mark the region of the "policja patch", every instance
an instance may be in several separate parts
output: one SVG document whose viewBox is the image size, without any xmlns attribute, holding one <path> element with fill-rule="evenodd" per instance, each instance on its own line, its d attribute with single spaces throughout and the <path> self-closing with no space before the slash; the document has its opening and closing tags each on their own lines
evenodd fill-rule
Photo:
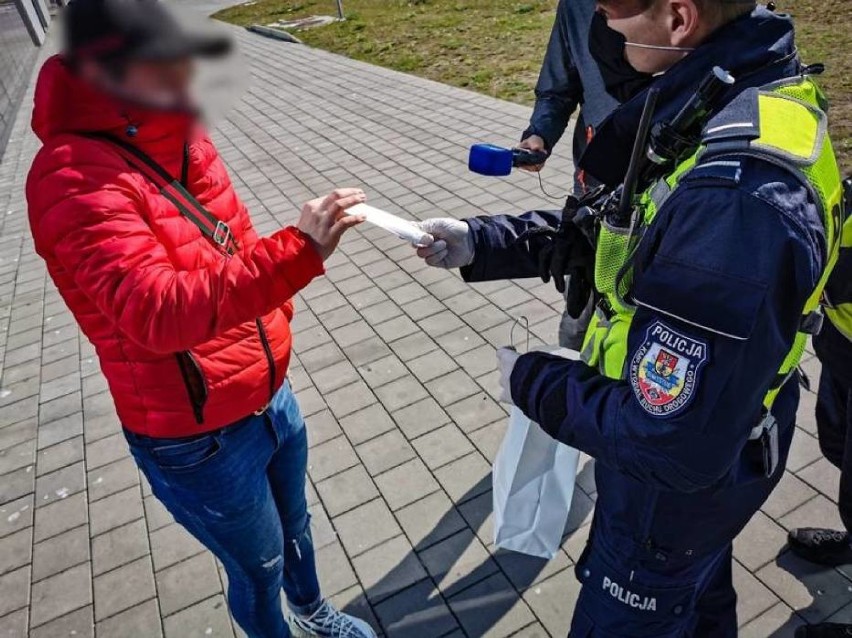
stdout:
<svg viewBox="0 0 852 638">
<path fill-rule="evenodd" d="M 685 408 L 695 392 L 700 370 L 708 357 L 708 346 L 706 342 L 686 337 L 657 321 L 647 330 L 644 342 L 636 352 L 631 362 L 630 379 L 633 390 L 643 409 L 653 416 L 664 417 L 673 415 Z"/>
</svg>

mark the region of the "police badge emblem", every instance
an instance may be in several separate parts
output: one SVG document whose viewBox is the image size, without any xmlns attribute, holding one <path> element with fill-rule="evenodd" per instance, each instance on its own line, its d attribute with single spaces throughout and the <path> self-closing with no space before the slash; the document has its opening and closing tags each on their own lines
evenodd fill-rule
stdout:
<svg viewBox="0 0 852 638">
<path fill-rule="evenodd" d="M 630 370 L 630 379 L 633 390 L 643 409 L 651 415 L 661 417 L 670 416 L 679 412 L 686 406 L 694 394 L 700 370 L 708 358 L 708 347 L 706 342 L 687 337 L 669 328 L 660 322 L 656 322 L 647 330 L 645 340 L 633 357 Z"/>
</svg>

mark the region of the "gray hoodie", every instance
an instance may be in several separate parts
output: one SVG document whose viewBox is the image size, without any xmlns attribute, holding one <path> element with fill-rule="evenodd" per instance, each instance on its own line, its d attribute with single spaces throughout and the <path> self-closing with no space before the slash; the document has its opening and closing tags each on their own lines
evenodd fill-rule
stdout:
<svg viewBox="0 0 852 638">
<path fill-rule="evenodd" d="M 574 135 L 574 157 L 576 161 L 582 153 L 590 136 L 602 121 L 618 106 L 618 102 L 606 92 L 598 67 L 588 49 L 588 37 L 590 25 L 596 4 L 594 0 L 560 0 L 546 53 L 535 90 L 536 102 L 529 126 L 523 135 L 523 139 L 534 134 L 544 139 L 548 149 L 552 149 L 562 137 L 571 116 L 578 106 L 582 105 Z"/>
</svg>

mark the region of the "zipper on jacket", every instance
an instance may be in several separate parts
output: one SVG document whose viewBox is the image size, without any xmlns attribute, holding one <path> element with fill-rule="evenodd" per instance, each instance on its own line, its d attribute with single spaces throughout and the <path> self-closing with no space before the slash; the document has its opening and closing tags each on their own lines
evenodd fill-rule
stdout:
<svg viewBox="0 0 852 638">
<path fill-rule="evenodd" d="M 271 401 L 275 394 L 276 388 L 276 367 L 273 353 L 261 318 L 256 318 L 256 323 L 260 339 L 267 359 L 269 370 L 269 389 L 270 387 L 269 397 Z"/>
<path fill-rule="evenodd" d="M 191 352 L 187 351 L 183 351 L 175 354 L 176 359 L 185 385 L 196 422 L 200 425 L 204 422 L 203 410 L 209 395 L 209 391 L 206 380 L 200 365 Z"/>
<path fill-rule="evenodd" d="M 644 548 L 649 554 L 655 547 L 655 542 L 651 534 L 653 530 L 656 518 L 655 516 L 658 504 L 660 491 L 654 488 L 650 502 L 646 505 L 645 519 L 643 525 L 642 535 L 639 540 Z"/>
<path fill-rule="evenodd" d="M 180 183 L 185 189 L 187 186 L 190 155 L 189 154 L 189 143 L 185 141 L 183 148 L 182 162 L 180 179 Z"/>
</svg>

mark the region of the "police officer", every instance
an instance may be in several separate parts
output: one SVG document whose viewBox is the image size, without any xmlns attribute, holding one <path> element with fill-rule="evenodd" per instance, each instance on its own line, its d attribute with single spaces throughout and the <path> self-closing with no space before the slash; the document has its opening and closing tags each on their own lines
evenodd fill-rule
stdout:
<svg viewBox="0 0 852 638">
<path fill-rule="evenodd" d="M 838 501 L 840 516 L 845 529 L 805 528 L 790 530 L 789 543 L 792 552 L 813 563 L 829 566 L 852 565 L 852 219 L 847 219 L 844 227 L 839 258 L 827 286 L 824 297 L 828 320 L 813 342 L 816 353 L 822 365 L 816 409 L 819 443 L 825 457 L 841 471 Z M 796 638 L 832 638 L 852 635 L 852 624 L 822 623 L 817 625 L 797 629 Z"/>
<path fill-rule="evenodd" d="M 734 637 L 737 629 L 730 544 L 780 480 L 793 434 L 798 395 L 795 371 L 809 333 L 819 327 L 818 300 L 836 256 L 841 187 L 837 167 L 827 135 L 823 95 L 797 59 L 792 22 L 761 7 L 722 0 L 601 0 L 589 34 L 594 54 L 609 89 L 631 82 L 636 92 L 599 129 L 583 158 L 583 167 L 610 186 L 623 180 L 649 83 L 660 92 L 655 121 L 667 121 L 682 108 L 714 64 L 729 70 L 738 79 L 701 132 L 701 150 L 674 166 L 639 196 L 632 229 L 602 222 L 597 226 L 595 284 L 600 300 L 579 363 L 536 352 L 521 356 L 505 348 L 498 353 L 507 396 L 550 435 L 596 457 L 597 506 L 589 542 L 575 569 L 582 586 L 572 624 L 571 637 Z M 551 239 L 547 233 L 516 241 L 528 229 L 559 225 L 559 217 L 538 211 L 524 215 L 428 220 L 420 225 L 437 240 L 418 252 L 431 266 L 460 267 L 467 281 L 535 276 Z"/>
<path fill-rule="evenodd" d="M 612 96 L 607 92 L 599 69 L 589 50 L 589 26 L 595 12 L 595 0 L 559 0 L 555 19 L 535 90 L 536 100 L 528 127 L 523 133 L 519 148 L 550 153 L 562 137 L 571 116 L 582 103 L 574 129 L 573 142 L 574 172 L 574 194 L 579 197 L 596 185 L 595 181 L 576 165 L 598 125 L 619 105 L 618 96 Z M 577 316 L 572 316 L 566 297 L 566 307 L 559 326 L 559 345 L 575 349 L 580 349 L 593 311 L 592 299 L 588 298 Z M 536 171 L 541 170 L 542 164 L 521 168 Z"/>
</svg>

